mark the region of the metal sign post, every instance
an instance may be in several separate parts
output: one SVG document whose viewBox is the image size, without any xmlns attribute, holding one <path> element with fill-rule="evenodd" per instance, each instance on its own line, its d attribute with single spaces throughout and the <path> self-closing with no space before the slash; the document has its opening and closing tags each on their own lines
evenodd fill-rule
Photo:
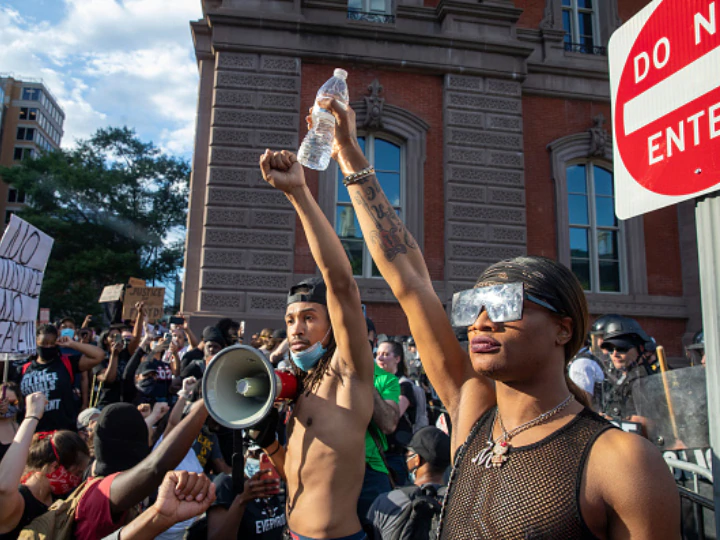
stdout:
<svg viewBox="0 0 720 540">
<path fill-rule="evenodd" d="M 717 193 L 700 200 L 696 206 L 696 218 L 703 321 L 703 328 L 705 339 L 706 369 L 709 429 L 712 452 L 713 485 L 716 520 L 716 535 L 720 539 L 720 197 Z"/>
</svg>

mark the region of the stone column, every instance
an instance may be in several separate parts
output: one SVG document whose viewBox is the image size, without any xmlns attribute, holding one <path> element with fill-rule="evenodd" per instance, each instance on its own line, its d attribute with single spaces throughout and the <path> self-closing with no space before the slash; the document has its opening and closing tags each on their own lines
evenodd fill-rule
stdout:
<svg viewBox="0 0 720 540">
<path fill-rule="evenodd" d="M 295 213 L 283 194 L 266 185 L 260 174 L 258 161 L 265 148 L 296 150 L 298 145 L 300 82 L 300 60 L 296 58 L 219 51 L 216 56 L 215 84 L 213 97 L 207 180 L 203 226 L 199 298 L 196 315 L 203 319 L 214 319 L 225 316 L 252 321 L 254 327 L 283 320 L 285 294 L 292 281 Z"/>
<path fill-rule="evenodd" d="M 526 228 L 522 126 L 521 87 L 518 82 L 473 76 L 447 75 L 445 79 L 444 99 L 445 223 L 446 238 L 445 271 L 447 298 L 451 297 L 452 292 L 471 287 L 485 268 L 496 261 L 526 254 Z"/>
</svg>

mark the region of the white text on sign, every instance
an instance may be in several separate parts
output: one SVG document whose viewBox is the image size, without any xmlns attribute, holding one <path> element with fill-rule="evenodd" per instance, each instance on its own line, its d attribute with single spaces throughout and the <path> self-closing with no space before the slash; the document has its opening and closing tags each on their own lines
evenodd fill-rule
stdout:
<svg viewBox="0 0 720 540">
<path fill-rule="evenodd" d="M 692 72 L 717 72 L 720 61 L 720 45 L 626 103 L 624 109 L 625 134 L 629 135 L 714 90 L 720 85 L 720 77 L 696 78 L 690 77 Z M 720 137 L 720 101 L 694 112 L 676 125 L 666 126 L 661 130 L 648 136 L 648 165 L 653 165 L 684 151 L 691 145 L 698 146 L 704 142 Z M 642 51 L 633 58 L 634 78 L 636 84 L 644 80 L 652 70 L 662 70 L 668 63 L 674 50 L 668 37 L 660 37 L 650 51 Z M 701 45 L 705 39 L 718 33 L 717 2 L 710 2 L 707 13 L 698 12 L 693 15 L 694 44 Z M 653 107 L 648 107 L 646 103 L 653 103 Z"/>
</svg>

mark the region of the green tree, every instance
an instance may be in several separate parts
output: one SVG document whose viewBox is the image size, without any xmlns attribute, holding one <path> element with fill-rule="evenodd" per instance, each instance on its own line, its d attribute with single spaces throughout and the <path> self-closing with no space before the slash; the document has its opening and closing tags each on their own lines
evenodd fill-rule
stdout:
<svg viewBox="0 0 720 540">
<path fill-rule="evenodd" d="M 55 239 L 40 297 L 40 306 L 50 308 L 52 317 L 72 316 L 81 321 L 85 314 L 100 314 L 101 308 L 97 301 L 104 286 L 117 283 L 126 283 L 129 276 L 156 282 L 174 276 L 182 262 L 183 240 L 169 241 L 184 234 L 190 168 L 188 162 L 164 154 L 152 144 L 139 141 L 133 130 L 126 128 L 99 129 L 89 140 L 80 141 L 75 149 L 44 153 L 34 159 L 27 159 L 12 168 L 0 167 L 0 175 L 4 181 L 26 194 L 27 207 L 17 214 Z"/>
</svg>

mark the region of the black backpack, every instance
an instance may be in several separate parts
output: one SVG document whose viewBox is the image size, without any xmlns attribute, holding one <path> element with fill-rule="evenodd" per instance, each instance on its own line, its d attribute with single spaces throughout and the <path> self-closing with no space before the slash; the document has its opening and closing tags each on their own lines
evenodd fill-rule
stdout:
<svg viewBox="0 0 720 540">
<path fill-rule="evenodd" d="M 390 540 L 437 540 L 438 528 L 443 499 L 447 490 L 447 487 L 427 484 L 421 487 L 413 485 L 400 488 L 410 499 L 410 503 L 402 512 L 399 517 L 399 521 L 404 524 L 393 536 Z"/>
</svg>

